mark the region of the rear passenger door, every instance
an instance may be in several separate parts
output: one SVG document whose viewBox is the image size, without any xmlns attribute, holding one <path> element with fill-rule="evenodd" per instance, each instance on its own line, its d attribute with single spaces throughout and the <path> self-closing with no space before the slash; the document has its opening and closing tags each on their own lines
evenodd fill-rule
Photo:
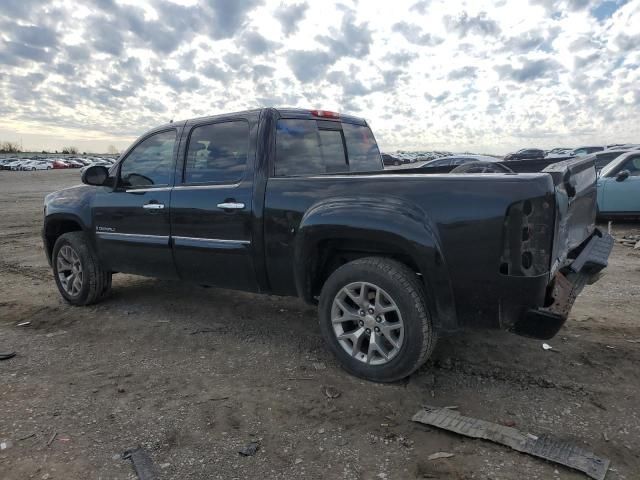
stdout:
<svg viewBox="0 0 640 480">
<path fill-rule="evenodd" d="M 172 194 L 171 211 L 172 242 L 176 267 L 181 278 L 206 285 L 253 291 L 257 290 L 255 270 L 253 265 L 251 243 L 253 174 L 255 155 L 255 142 L 250 141 L 250 131 L 256 126 L 246 119 L 233 119 L 209 123 L 187 125 L 181 145 L 179 167 L 176 173 L 176 183 Z"/>
</svg>

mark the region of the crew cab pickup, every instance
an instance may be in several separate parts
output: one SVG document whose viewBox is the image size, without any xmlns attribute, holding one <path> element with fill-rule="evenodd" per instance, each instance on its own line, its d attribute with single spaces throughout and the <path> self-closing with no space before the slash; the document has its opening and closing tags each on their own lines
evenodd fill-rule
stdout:
<svg viewBox="0 0 640 480">
<path fill-rule="evenodd" d="M 318 110 L 266 108 L 165 124 L 144 134 L 125 151 L 113 167 L 93 166 L 82 173 L 82 185 L 50 194 L 45 199 L 43 236 L 45 249 L 62 298 L 75 306 L 97 302 L 109 292 L 113 273 L 120 272 L 187 281 L 197 284 L 275 295 L 296 296 L 318 306 L 320 331 L 346 371 L 373 381 L 394 381 L 409 375 L 428 359 L 438 336 L 469 326 L 505 329 L 535 338 L 551 338 L 562 326 L 579 291 L 606 266 L 613 239 L 595 226 L 596 198 L 594 161 L 584 157 L 554 164 L 539 173 L 433 174 L 385 170 L 372 132 L 364 119 Z"/>
</svg>

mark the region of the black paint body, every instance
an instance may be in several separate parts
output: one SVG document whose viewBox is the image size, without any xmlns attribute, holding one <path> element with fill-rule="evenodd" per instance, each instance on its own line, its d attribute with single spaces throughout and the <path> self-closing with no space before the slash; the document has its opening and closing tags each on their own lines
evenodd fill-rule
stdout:
<svg viewBox="0 0 640 480">
<path fill-rule="evenodd" d="M 115 271 L 191 281 L 201 284 L 279 295 L 296 295 L 313 303 L 326 277 L 340 264 L 361 256 L 377 255 L 390 256 L 410 265 L 423 279 L 428 296 L 429 309 L 441 331 L 450 331 L 466 325 L 509 329 L 530 311 L 543 307 L 555 273 L 568 266 L 585 241 L 594 234 L 595 204 L 595 174 L 592 161 L 577 160 L 555 164 L 556 173 L 483 174 L 451 175 L 409 170 L 381 170 L 376 172 L 275 177 L 276 123 L 279 118 L 313 118 L 308 111 L 264 109 L 164 125 L 144 135 L 131 148 L 152 133 L 169 129 L 176 130 L 175 172 L 169 186 L 130 191 L 111 186 L 79 186 L 51 194 L 45 199 L 45 223 L 43 235 L 49 257 L 57 235 L 64 231 L 82 229 L 106 266 Z M 182 186 L 181 175 L 189 132 L 196 125 L 240 119 L 250 123 L 250 145 L 247 169 L 241 181 L 231 185 Z M 527 269 L 515 264 L 527 248 L 533 253 L 535 264 Z M 220 202 L 243 202 L 242 210 L 226 210 L 216 207 Z M 165 204 L 164 210 L 143 210 L 142 205 L 155 202 Z M 531 230 L 529 239 L 521 240 L 522 225 Z M 342 116 L 342 120 L 367 125 L 364 120 Z M 531 204 L 536 213 L 525 214 Z M 110 173 L 117 177 L 118 165 Z"/>
</svg>

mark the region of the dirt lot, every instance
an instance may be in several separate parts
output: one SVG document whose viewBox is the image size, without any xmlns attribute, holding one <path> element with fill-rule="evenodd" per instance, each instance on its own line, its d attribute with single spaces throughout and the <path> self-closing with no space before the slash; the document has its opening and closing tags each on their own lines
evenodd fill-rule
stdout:
<svg viewBox="0 0 640 480">
<path fill-rule="evenodd" d="M 315 310 L 295 299 L 259 296 L 125 275 L 115 275 L 112 297 L 97 306 L 78 308 L 65 305 L 58 295 L 40 243 L 43 194 L 78 182 L 78 171 L 2 172 L 0 181 L 0 350 L 17 350 L 17 357 L 0 363 L 0 442 L 9 440 L 13 444 L 0 452 L 0 479 L 135 479 L 131 464 L 118 456 L 127 448 L 142 444 L 150 453 L 163 479 L 262 479 L 267 478 L 370 479 L 427 478 L 458 479 L 583 479 L 584 475 L 481 440 L 473 440 L 412 423 L 409 418 L 424 404 L 457 406 L 461 413 L 497 422 L 515 422 L 518 428 L 535 433 L 553 433 L 611 459 L 611 469 L 606 479 L 640 479 L 640 314 L 640 251 L 616 245 L 606 277 L 582 293 L 565 328 L 550 343 L 555 351 L 544 351 L 540 342 L 498 332 L 470 332 L 441 340 L 430 363 L 399 385 L 378 385 L 353 378 L 340 369 L 321 341 Z M 236 451 L 252 440 L 259 440 L 262 447 L 254 457 L 241 457 Z M 455 453 L 452 458 L 428 461 L 427 456 L 435 452 Z M 342 393 L 337 399 L 325 396 L 327 385 Z M 614 229 L 615 233 L 640 230 L 629 224 Z M 31 326 L 16 326 L 29 319 Z"/>
</svg>

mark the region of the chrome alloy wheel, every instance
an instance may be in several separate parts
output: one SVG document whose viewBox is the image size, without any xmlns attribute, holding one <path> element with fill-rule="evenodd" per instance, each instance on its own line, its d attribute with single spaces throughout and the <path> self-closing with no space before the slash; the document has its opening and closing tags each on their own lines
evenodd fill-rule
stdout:
<svg viewBox="0 0 640 480">
<path fill-rule="evenodd" d="M 60 283 L 67 294 L 71 296 L 77 296 L 81 291 L 83 283 L 83 274 L 82 265 L 78 254 L 70 245 L 64 245 L 59 251 L 57 257 L 56 262 L 58 276 Z"/>
<path fill-rule="evenodd" d="M 382 365 L 392 360 L 399 352 L 402 346 L 404 338 L 404 325 L 400 311 L 398 307 L 390 295 L 380 287 L 368 282 L 355 282 L 347 285 L 338 291 L 333 301 L 331 315 L 333 330 L 339 343 L 346 352 L 357 360 L 370 365 Z"/>
</svg>

